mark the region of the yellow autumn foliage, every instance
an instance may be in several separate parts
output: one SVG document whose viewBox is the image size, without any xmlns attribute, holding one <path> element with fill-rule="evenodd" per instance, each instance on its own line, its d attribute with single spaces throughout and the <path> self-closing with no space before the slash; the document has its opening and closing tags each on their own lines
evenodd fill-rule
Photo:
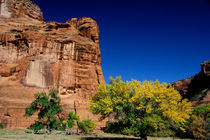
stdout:
<svg viewBox="0 0 210 140">
<path fill-rule="evenodd" d="M 154 82 L 149 81 L 145 81 L 141 82 L 136 80 L 134 80 L 123 82 L 119 76 L 115 79 L 111 78 L 110 80 L 110 84 L 100 84 L 98 89 L 100 90 L 94 94 L 90 101 L 90 109 L 93 114 L 100 114 L 103 120 L 111 114 L 115 114 L 115 120 L 119 122 L 124 122 L 121 124 L 126 124 L 126 128 L 121 132 L 133 132 L 138 133 L 136 128 L 133 129 L 134 126 L 141 126 L 146 125 L 145 129 L 148 128 L 152 128 L 155 130 L 160 130 L 167 127 L 171 125 L 184 131 L 186 120 L 189 119 L 192 108 L 191 103 L 186 99 L 182 100 L 182 98 L 178 91 L 175 90 L 170 84 L 164 83 L 160 83 L 158 80 Z M 141 128 L 138 127 L 138 130 L 141 131 Z M 130 128 L 128 127 L 130 124 Z"/>
</svg>

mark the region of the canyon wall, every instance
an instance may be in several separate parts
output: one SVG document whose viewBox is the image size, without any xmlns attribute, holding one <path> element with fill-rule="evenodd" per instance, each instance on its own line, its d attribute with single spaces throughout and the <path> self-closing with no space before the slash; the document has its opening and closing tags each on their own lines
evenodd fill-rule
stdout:
<svg viewBox="0 0 210 140">
<path fill-rule="evenodd" d="M 175 82 L 172 83 L 172 84 L 175 88 L 175 89 L 179 91 L 183 98 L 187 98 L 191 101 L 194 106 L 198 106 L 208 104 L 210 104 L 210 61 L 206 61 L 201 64 L 201 70 L 199 73 L 192 77 L 188 78 Z"/>
<path fill-rule="evenodd" d="M 44 19 L 41 11 L 39 7 L 31 1 L 29 0 L 0 0 L 0 18 L 14 18 L 21 17 L 30 18 L 30 20 L 36 19 L 34 20 L 44 21 Z"/>
<path fill-rule="evenodd" d="M 101 55 L 99 47 L 99 29 L 97 24 L 93 19 L 84 17 L 78 20 L 77 18 L 73 18 L 65 23 L 48 22 L 44 22 L 41 11 L 38 6 L 33 3 L 29 0 L 6 0 L 7 4 L 4 13 L 10 13 L 6 15 L 1 13 L 0 20 L 0 119 L 3 123 L 6 129 L 24 129 L 34 122 L 35 116 L 28 119 L 24 118 L 24 108 L 30 104 L 34 99 L 34 94 L 38 92 L 48 92 L 50 88 L 58 90 L 61 101 L 65 111 L 75 111 L 80 114 L 82 119 L 92 119 L 97 124 L 98 128 L 104 125 L 104 122 L 99 122 L 98 117 L 91 114 L 88 109 L 88 101 L 92 94 L 97 91 L 98 84 L 104 82 L 101 66 Z"/>
</svg>

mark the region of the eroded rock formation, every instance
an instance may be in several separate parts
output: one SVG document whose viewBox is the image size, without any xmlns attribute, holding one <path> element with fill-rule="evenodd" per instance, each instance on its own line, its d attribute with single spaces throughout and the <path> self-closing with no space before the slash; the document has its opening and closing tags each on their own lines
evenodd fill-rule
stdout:
<svg viewBox="0 0 210 140">
<path fill-rule="evenodd" d="M 191 101 L 194 106 L 197 106 L 205 104 L 210 104 L 210 61 L 207 61 L 201 64 L 201 70 L 199 73 L 192 77 L 188 78 L 175 82 L 172 83 L 172 84 L 180 93 L 183 97 L 183 98 L 187 98 Z"/>
<path fill-rule="evenodd" d="M 0 18 L 13 18 L 22 17 L 29 18 L 41 21 L 44 21 L 44 19 L 41 11 L 39 7 L 31 1 L 29 0 L 0 0 Z"/>
<path fill-rule="evenodd" d="M 26 120 L 23 116 L 24 109 L 33 99 L 34 93 L 41 92 L 48 92 L 49 89 L 57 89 L 62 100 L 62 103 L 66 111 L 75 111 L 82 116 L 82 119 L 91 119 L 100 126 L 102 123 L 98 121 L 97 117 L 93 116 L 88 110 L 88 100 L 93 93 L 97 90 L 98 83 L 104 82 L 101 66 L 101 55 L 99 47 L 99 30 L 97 24 L 93 19 L 84 17 L 80 19 L 73 18 L 65 23 L 47 22 L 48 23 L 43 22 L 42 14 L 38 6 L 37 6 L 29 0 L 6 0 L 7 7 L 3 13 L 11 13 L 7 15 L 1 13 L 0 28 L 0 120 L 2 120 L 7 129 L 24 129 L 32 123 L 33 123 L 35 116 Z"/>
</svg>

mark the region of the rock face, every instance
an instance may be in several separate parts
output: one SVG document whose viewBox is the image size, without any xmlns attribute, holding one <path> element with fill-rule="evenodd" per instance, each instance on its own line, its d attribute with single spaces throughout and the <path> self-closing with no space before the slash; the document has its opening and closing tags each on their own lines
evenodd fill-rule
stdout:
<svg viewBox="0 0 210 140">
<path fill-rule="evenodd" d="M 180 93 L 183 97 L 183 98 L 187 98 L 191 101 L 194 106 L 197 106 L 205 104 L 210 104 L 210 61 L 207 61 L 201 64 L 201 70 L 199 73 L 192 77 L 175 82 L 172 83 L 172 84 Z"/>
<path fill-rule="evenodd" d="M 88 100 L 93 93 L 97 91 L 97 85 L 102 82 L 104 82 L 101 66 L 101 55 L 99 47 L 99 29 L 96 22 L 93 19 L 84 17 L 78 20 L 74 18 L 64 23 L 49 22 L 45 23 L 43 20 L 42 14 L 38 6 L 37 6 L 28 0 L 9 0 L 5 1 L 7 5 L 6 10 L 2 13 L 10 13 L 6 15 L 4 14 L 0 15 L 5 17 L 0 22 L 0 118 L 7 129 L 24 129 L 34 122 L 35 116 L 26 120 L 22 115 L 25 113 L 24 108 L 30 104 L 33 100 L 33 95 L 38 92 L 48 92 L 49 89 L 55 89 L 59 91 L 59 95 L 65 111 L 74 111 L 81 115 L 83 119 L 92 119 L 99 127 L 105 122 L 98 122 L 97 117 L 93 116 L 88 110 Z"/>
<path fill-rule="evenodd" d="M 31 1 L 29 0 L 1 0 L 0 3 L 0 18 L 7 18 L 22 17 L 29 18 L 42 21 L 44 20 L 42 13 L 39 7 Z"/>
</svg>

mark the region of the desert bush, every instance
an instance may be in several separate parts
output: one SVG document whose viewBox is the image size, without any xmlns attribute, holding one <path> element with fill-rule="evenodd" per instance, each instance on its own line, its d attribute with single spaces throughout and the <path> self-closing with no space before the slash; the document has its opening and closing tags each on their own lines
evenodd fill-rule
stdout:
<svg viewBox="0 0 210 140">
<path fill-rule="evenodd" d="M 83 133 L 92 133 L 93 131 L 96 127 L 96 125 L 90 120 L 84 120 L 80 122 L 79 121 L 78 126 L 79 130 Z"/>
<path fill-rule="evenodd" d="M 186 99 L 182 100 L 182 98 L 178 91 L 175 90 L 171 85 L 164 83 L 160 84 L 160 81 L 151 82 L 147 81 L 141 82 L 134 80 L 123 82 L 120 77 L 115 78 L 117 79 L 110 78 L 110 84 L 100 84 L 98 88 L 100 90 L 93 95 L 90 101 L 90 109 L 93 114 L 100 114 L 102 120 L 113 115 L 114 122 L 108 122 L 107 129 L 105 128 L 103 129 L 113 133 L 117 132 L 123 134 L 139 136 L 145 140 L 147 135 L 151 135 L 155 132 L 170 132 L 172 136 L 173 134 L 172 132 L 176 130 L 185 131 L 187 121 L 190 117 L 189 114 L 191 113 L 192 109 L 191 103 Z"/>
</svg>

